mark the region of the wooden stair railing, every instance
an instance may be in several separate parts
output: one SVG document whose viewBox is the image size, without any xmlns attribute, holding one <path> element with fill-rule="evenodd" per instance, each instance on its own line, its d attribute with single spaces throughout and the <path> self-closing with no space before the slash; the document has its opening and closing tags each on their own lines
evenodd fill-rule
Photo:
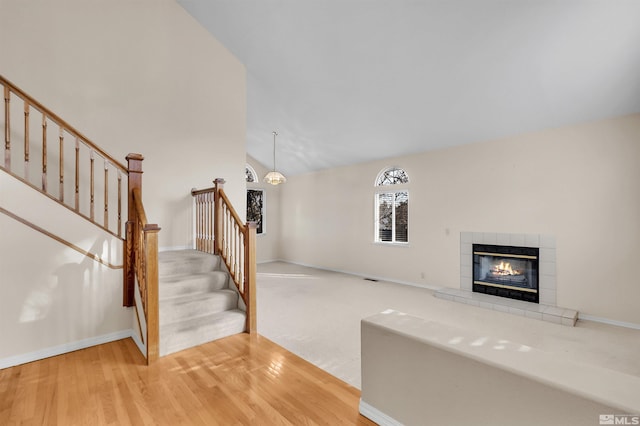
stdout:
<svg viewBox="0 0 640 426">
<path fill-rule="evenodd" d="M 218 255 L 222 258 L 246 306 L 246 332 L 252 334 L 257 332 L 256 303 L 256 225 L 253 221 L 244 225 L 224 192 L 225 179 L 215 179 L 215 187 L 199 190 L 192 190 L 195 206 L 195 248 L 200 251 Z"/>
<path fill-rule="evenodd" d="M 123 233 L 122 214 L 123 205 L 122 188 L 122 177 L 128 175 L 128 169 L 120 162 L 108 154 L 68 123 L 25 92 L 0 75 L 0 83 L 3 87 L 4 99 L 4 163 L 0 165 L 2 169 L 28 184 L 116 237 L 122 238 Z M 20 122 L 18 127 L 12 125 L 12 120 Z M 34 162 L 34 153 L 40 161 Z M 22 167 L 16 166 L 17 162 L 22 163 Z"/>
<path fill-rule="evenodd" d="M 158 245 L 157 241 L 158 225 L 148 225 L 142 204 L 142 155 L 130 153 L 126 158 L 128 162 L 126 167 L 49 109 L 0 74 L 0 84 L 3 88 L 4 100 L 4 142 L 1 169 L 82 217 L 123 242 L 123 306 L 135 306 L 134 288 L 137 277 L 147 324 L 147 361 L 151 362 L 158 357 L 157 306 Z M 128 213 L 123 236 L 122 209 L 127 209 Z M 13 116 L 23 117 L 18 127 L 12 127 Z M 127 195 L 122 195 L 123 177 L 127 178 Z M 33 162 L 34 153 L 42 160 L 37 163 Z M 15 167 L 16 161 L 23 162 L 22 167 Z M 96 209 L 103 211 L 97 214 Z"/>
</svg>

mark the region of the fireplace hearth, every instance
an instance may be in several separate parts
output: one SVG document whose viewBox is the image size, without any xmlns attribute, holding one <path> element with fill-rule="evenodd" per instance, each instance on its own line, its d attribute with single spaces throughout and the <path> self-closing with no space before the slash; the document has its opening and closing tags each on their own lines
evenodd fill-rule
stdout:
<svg viewBox="0 0 640 426">
<path fill-rule="evenodd" d="M 530 302 L 539 303 L 538 274 L 538 268 L 539 248 L 492 245 L 486 244 L 473 244 L 473 281 L 472 290 L 475 292 Z"/>
</svg>

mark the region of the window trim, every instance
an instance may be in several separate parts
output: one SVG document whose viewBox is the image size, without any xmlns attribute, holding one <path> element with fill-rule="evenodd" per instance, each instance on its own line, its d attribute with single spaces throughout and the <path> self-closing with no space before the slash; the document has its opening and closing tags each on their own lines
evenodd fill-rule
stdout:
<svg viewBox="0 0 640 426">
<path fill-rule="evenodd" d="M 398 188 L 392 191 L 387 190 L 383 190 L 383 188 L 394 188 L 401 185 L 388 185 L 377 187 L 381 189 L 374 192 L 374 209 L 375 213 L 374 220 L 374 243 L 387 245 L 408 246 L 409 244 L 409 218 L 409 210 L 407 210 L 407 241 L 396 241 L 396 224 L 395 219 L 396 215 L 395 200 L 395 195 L 400 192 L 406 192 L 407 196 L 407 204 L 410 197 L 410 191 L 406 188 Z M 394 203 L 392 211 L 392 241 L 382 241 L 379 237 L 380 226 L 379 217 L 379 207 L 378 196 L 381 194 L 394 194 Z"/>
<path fill-rule="evenodd" d="M 245 172 L 245 182 L 250 183 L 259 183 L 259 181 L 258 176 L 255 170 L 250 164 L 246 163 Z M 246 172 L 249 171 L 254 179 L 253 182 L 249 182 L 246 178 Z"/>
<path fill-rule="evenodd" d="M 408 172 L 402 167 L 395 165 L 382 168 L 375 178 L 374 187 L 374 244 L 392 245 L 406 247 L 409 245 L 409 206 L 407 205 L 407 241 L 396 241 L 396 194 L 403 192 L 407 194 L 407 203 L 410 198 L 409 185 L 411 181 Z M 392 237 L 391 241 L 382 241 L 380 238 L 380 209 L 379 198 L 380 194 L 393 194 L 392 225 Z M 391 170 L 401 170 L 406 178 L 406 182 L 387 183 L 385 184 L 380 182 L 383 176 Z"/>
</svg>

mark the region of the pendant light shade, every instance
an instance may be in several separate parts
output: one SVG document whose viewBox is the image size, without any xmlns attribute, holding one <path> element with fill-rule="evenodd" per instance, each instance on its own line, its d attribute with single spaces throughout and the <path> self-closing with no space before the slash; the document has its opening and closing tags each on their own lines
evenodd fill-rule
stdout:
<svg viewBox="0 0 640 426">
<path fill-rule="evenodd" d="M 273 130 L 273 170 L 267 174 L 264 178 L 265 182 L 273 185 L 277 185 L 286 182 L 286 177 L 276 170 L 276 140 L 277 132 Z"/>
</svg>

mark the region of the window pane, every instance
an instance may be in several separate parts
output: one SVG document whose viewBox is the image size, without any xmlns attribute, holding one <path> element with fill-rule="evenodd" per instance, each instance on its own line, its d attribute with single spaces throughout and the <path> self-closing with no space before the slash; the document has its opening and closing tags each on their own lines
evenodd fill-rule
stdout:
<svg viewBox="0 0 640 426">
<path fill-rule="evenodd" d="M 395 195 L 395 241 L 400 242 L 408 242 L 408 192 L 397 192 Z"/>
<path fill-rule="evenodd" d="M 393 214 L 392 210 L 393 208 L 394 193 L 384 193 L 382 194 L 378 194 L 378 241 L 392 242 Z"/>
<path fill-rule="evenodd" d="M 249 189 L 251 190 L 247 190 L 247 222 L 256 222 L 257 226 L 257 234 L 261 234 L 263 231 L 263 190 L 253 190 Z"/>
<path fill-rule="evenodd" d="M 247 182 L 257 182 L 257 177 L 254 170 L 247 164 L 245 169 L 246 181 Z"/>
<path fill-rule="evenodd" d="M 409 180 L 408 176 L 404 170 L 399 168 L 388 168 L 381 173 L 379 177 L 377 182 L 377 186 L 380 186 L 409 183 Z"/>
</svg>

